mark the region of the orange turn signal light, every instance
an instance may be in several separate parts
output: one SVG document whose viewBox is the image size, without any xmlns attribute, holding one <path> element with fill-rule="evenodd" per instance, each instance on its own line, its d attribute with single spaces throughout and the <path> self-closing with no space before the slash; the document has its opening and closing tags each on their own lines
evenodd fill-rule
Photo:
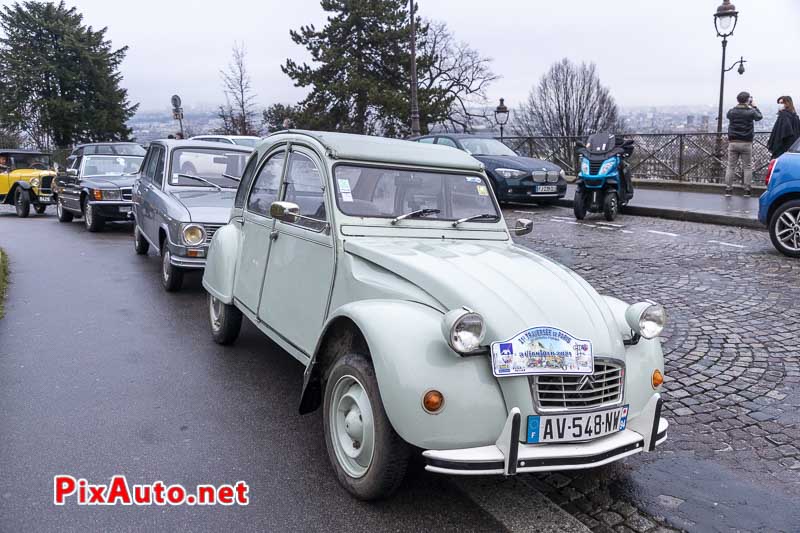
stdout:
<svg viewBox="0 0 800 533">
<path fill-rule="evenodd" d="M 102 191 L 96 189 L 92 191 L 93 197 L 94 199 L 99 201 L 103 199 L 102 196 Z"/>
<path fill-rule="evenodd" d="M 430 390 L 423 395 L 423 400 L 422 402 L 424 410 L 429 413 L 434 414 L 441 410 L 444 405 L 444 398 L 441 392 L 434 390 Z"/>
<path fill-rule="evenodd" d="M 654 389 L 657 388 L 663 384 L 664 378 L 662 373 L 659 369 L 655 369 L 652 375 L 652 385 Z"/>
</svg>

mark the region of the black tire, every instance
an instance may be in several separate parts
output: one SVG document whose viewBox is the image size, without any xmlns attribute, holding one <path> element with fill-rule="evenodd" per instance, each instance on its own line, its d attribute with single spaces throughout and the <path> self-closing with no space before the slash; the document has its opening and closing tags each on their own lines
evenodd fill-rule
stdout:
<svg viewBox="0 0 800 533">
<path fill-rule="evenodd" d="M 800 258 L 800 218 L 800 199 L 795 199 L 781 204 L 772 215 L 769 222 L 769 234 L 773 245 L 779 252 L 788 257 L 796 258 Z M 795 222 L 791 223 L 791 218 L 794 218 Z M 781 235 L 777 235 L 780 231 Z"/>
<path fill-rule="evenodd" d="M 56 208 L 58 220 L 59 222 L 66 223 L 72 222 L 73 218 L 73 214 L 69 211 L 64 208 L 60 200 L 56 198 Z"/>
<path fill-rule="evenodd" d="M 31 205 L 29 192 L 26 190 L 18 188 L 15 192 L 14 199 L 16 215 L 21 218 L 25 218 L 29 217 Z"/>
<path fill-rule="evenodd" d="M 575 191 L 573 205 L 573 209 L 576 219 L 581 220 L 585 219 L 587 211 L 586 203 L 585 199 L 585 195 L 582 190 L 579 189 Z"/>
<path fill-rule="evenodd" d="M 134 223 L 134 245 L 135 251 L 137 255 L 147 255 L 150 245 L 148 241 L 144 237 L 141 233 L 138 227 L 138 224 Z"/>
<path fill-rule="evenodd" d="M 603 213 L 606 220 L 610 222 L 615 219 L 619 211 L 619 199 L 617 193 L 612 191 L 606 192 L 603 202 Z"/>
<path fill-rule="evenodd" d="M 98 232 L 102 231 L 105 222 L 102 216 L 96 213 L 94 208 L 90 203 L 88 197 L 84 197 L 83 202 L 83 214 L 85 227 L 90 232 Z"/>
<path fill-rule="evenodd" d="M 208 298 L 209 316 L 212 335 L 214 341 L 221 345 L 230 345 L 237 339 L 241 329 L 242 321 L 242 314 L 240 310 L 233 305 L 225 304 L 209 294 Z"/>
<path fill-rule="evenodd" d="M 182 269 L 171 264 L 170 260 L 171 254 L 165 241 L 162 245 L 161 254 L 162 265 L 160 278 L 161 278 L 162 285 L 167 292 L 175 292 L 180 290 L 183 282 L 184 272 Z"/>
<path fill-rule="evenodd" d="M 403 480 L 408 466 L 411 450 L 410 446 L 399 437 L 389 421 L 383 406 L 377 381 L 373 367 L 367 356 L 357 353 L 348 353 L 339 358 L 330 368 L 326 376 L 323 412 L 324 430 L 328 455 L 339 482 L 351 495 L 362 500 L 372 500 L 386 498 L 396 491 Z M 373 453 L 364 474 L 358 477 L 349 474 L 337 456 L 337 445 L 333 441 L 335 429 L 331 428 L 331 416 L 341 412 L 336 406 L 332 406 L 333 396 L 339 384 L 348 380 L 355 380 L 365 391 L 370 404 L 374 431 Z M 362 421 L 359 410 L 358 420 Z"/>
<path fill-rule="evenodd" d="M 44 214 L 46 212 L 47 206 L 48 205 L 42 204 L 37 204 L 35 205 L 34 206 L 35 212 L 40 215 Z"/>
</svg>

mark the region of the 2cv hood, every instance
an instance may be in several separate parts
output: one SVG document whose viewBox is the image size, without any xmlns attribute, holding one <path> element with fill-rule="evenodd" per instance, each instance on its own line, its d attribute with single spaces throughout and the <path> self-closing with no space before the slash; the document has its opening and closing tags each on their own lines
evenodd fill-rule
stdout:
<svg viewBox="0 0 800 533">
<path fill-rule="evenodd" d="M 186 209 L 189 213 L 191 221 L 196 222 L 219 224 L 225 224 L 229 222 L 231 208 L 233 207 L 236 190 L 227 190 L 219 191 L 202 189 L 204 190 L 180 191 L 173 191 L 172 194 Z"/>
<path fill-rule="evenodd" d="M 392 272 L 414 284 L 435 298 L 449 311 L 465 306 L 480 313 L 485 319 L 487 331 L 485 344 L 508 340 L 517 334 L 530 328 L 542 326 L 559 328 L 577 338 L 592 341 L 595 354 L 619 354 L 624 352 L 621 335 L 610 309 L 603 298 L 585 281 L 572 271 L 536 253 L 505 242 L 434 240 L 417 241 L 388 239 L 354 239 L 346 242 L 345 251 Z"/>
</svg>

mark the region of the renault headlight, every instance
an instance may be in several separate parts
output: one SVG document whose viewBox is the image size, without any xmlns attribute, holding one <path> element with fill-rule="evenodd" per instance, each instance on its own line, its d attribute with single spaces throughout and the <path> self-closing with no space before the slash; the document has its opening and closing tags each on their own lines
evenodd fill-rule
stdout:
<svg viewBox="0 0 800 533">
<path fill-rule="evenodd" d="M 582 158 L 581 163 L 581 173 L 585 175 L 589 175 L 590 173 L 590 167 L 588 159 L 584 158 Z"/>
<path fill-rule="evenodd" d="M 467 354 L 480 350 L 485 334 L 485 328 L 484 321 L 481 315 L 467 308 L 461 308 L 449 312 L 444 315 L 441 325 L 442 332 L 451 348 L 458 353 Z"/>
<path fill-rule="evenodd" d="M 32 187 L 37 187 L 40 185 L 40 181 L 39 178 L 34 178 L 30 180 L 30 183 Z"/>
<path fill-rule="evenodd" d="M 666 323 L 667 318 L 665 309 L 661 305 L 650 302 L 641 302 L 628 307 L 625 314 L 625 318 L 632 331 L 637 334 L 646 339 L 652 339 L 660 335 Z"/>
<path fill-rule="evenodd" d="M 518 179 L 526 176 L 529 173 L 526 171 L 513 169 L 503 168 L 497 168 L 494 172 L 505 179 Z"/>
<path fill-rule="evenodd" d="M 605 161 L 601 166 L 599 172 L 600 175 L 604 175 L 610 173 L 614 168 L 616 164 L 616 159 L 611 158 Z"/>
<path fill-rule="evenodd" d="M 183 227 L 182 235 L 184 243 L 190 246 L 197 246 L 205 242 L 206 238 L 206 233 L 203 227 L 197 224 L 189 224 Z"/>
</svg>

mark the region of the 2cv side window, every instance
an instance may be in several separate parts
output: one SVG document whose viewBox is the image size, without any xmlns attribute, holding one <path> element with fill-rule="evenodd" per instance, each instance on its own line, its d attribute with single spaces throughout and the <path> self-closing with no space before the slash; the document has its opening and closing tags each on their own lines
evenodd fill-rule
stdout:
<svg viewBox="0 0 800 533">
<path fill-rule="evenodd" d="M 271 204 L 278 199 L 281 177 L 285 159 L 285 152 L 280 152 L 270 157 L 260 170 L 251 191 L 247 204 L 248 211 L 267 217 L 269 217 L 270 209 Z"/>
<path fill-rule="evenodd" d="M 287 173 L 285 200 L 296 204 L 300 207 L 300 214 L 303 218 L 298 219 L 294 224 L 316 231 L 320 231 L 326 226 L 327 216 L 325 202 L 325 194 L 320 170 L 311 158 L 299 152 L 292 152 Z"/>
<path fill-rule="evenodd" d="M 242 175 L 237 191 L 234 202 L 234 208 L 240 209 L 244 207 L 245 199 L 248 191 L 252 183 L 256 167 L 258 163 L 258 153 L 254 152 L 251 156 Z"/>
</svg>

